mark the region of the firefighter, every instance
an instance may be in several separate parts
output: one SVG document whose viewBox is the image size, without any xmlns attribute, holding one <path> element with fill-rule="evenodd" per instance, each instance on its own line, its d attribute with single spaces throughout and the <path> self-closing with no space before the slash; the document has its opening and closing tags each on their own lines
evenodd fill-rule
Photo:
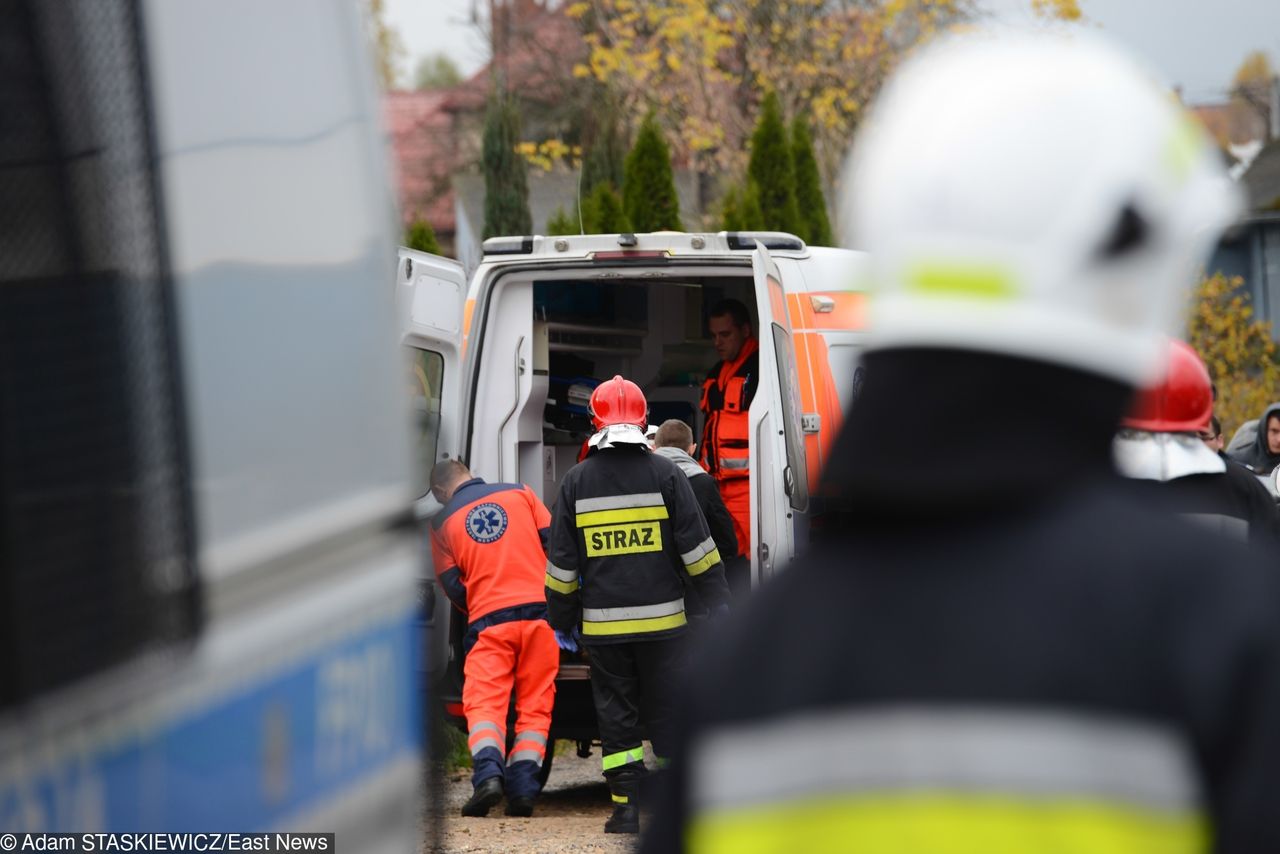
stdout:
<svg viewBox="0 0 1280 854">
<path fill-rule="evenodd" d="M 432 552 L 439 583 L 450 600 L 469 620 L 464 645 L 463 705 L 473 766 L 473 794 L 461 810 L 463 816 L 483 816 L 507 794 L 506 815 L 521 817 L 532 815 L 548 738 L 560 652 L 548 619 L 542 580 L 551 514 L 526 485 L 490 484 L 474 476 L 461 461 L 438 462 L 431 473 L 431 491 L 443 507 L 430 524 Z M 516 716 L 512 749 L 507 750 L 508 707 L 514 687 Z"/>
<path fill-rule="evenodd" d="M 1149 74 L 1093 36 L 970 32 L 933 43 L 903 64 L 862 126 L 842 202 L 845 243 L 868 249 L 869 298 L 863 384 L 824 474 L 843 503 L 819 542 L 716 633 L 683 691 L 671 773 L 641 850 L 648 852 L 910 851 L 915 852 L 1280 852 L 1274 793 L 1280 785 L 1280 587 L 1273 568 L 1247 547 L 1136 502 L 1111 462 L 1112 441 L 1133 391 L 1159 380 L 1168 334 L 1178 328 L 1198 266 L 1238 206 L 1215 147 Z"/>
<path fill-rule="evenodd" d="M 637 789 L 645 772 L 641 738 L 646 732 L 661 766 L 669 755 L 668 735 L 673 683 L 680 665 L 680 642 L 687 628 L 682 576 L 687 577 L 702 602 L 715 613 L 727 610 L 728 595 L 721 559 L 685 475 L 667 458 L 651 453 L 646 440 L 647 404 L 639 387 L 618 375 L 595 388 L 589 406 L 594 429 L 589 457 L 566 473 L 556 502 L 545 579 L 551 623 L 567 647 L 578 637 L 590 650 L 592 691 L 603 748 L 602 767 L 615 807 L 604 828 L 606 833 L 638 832 Z"/>
<path fill-rule="evenodd" d="M 1191 346 L 1174 339 L 1170 342 L 1165 381 L 1139 394 L 1123 423 L 1115 444 L 1115 457 L 1121 473 L 1132 479 L 1136 495 L 1156 502 L 1196 522 L 1265 549 L 1280 549 L 1280 515 L 1269 492 L 1248 469 L 1219 457 L 1201 437 L 1201 431 L 1211 431 L 1213 392 L 1208 370 Z"/>
<path fill-rule="evenodd" d="M 710 370 L 703 384 L 700 406 L 705 418 L 699 460 L 716 481 L 721 497 L 733 520 L 738 548 L 736 556 L 748 556 L 750 546 L 750 496 L 749 409 L 759 384 L 758 340 L 752 335 L 750 316 L 745 305 L 737 300 L 725 298 L 711 308 L 708 324 L 714 346 L 720 359 Z"/>
</svg>

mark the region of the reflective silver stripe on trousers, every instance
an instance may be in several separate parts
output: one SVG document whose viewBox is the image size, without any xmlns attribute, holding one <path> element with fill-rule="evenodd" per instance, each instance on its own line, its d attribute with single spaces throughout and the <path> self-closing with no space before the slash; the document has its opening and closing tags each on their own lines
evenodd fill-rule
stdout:
<svg viewBox="0 0 1280 854">
<path fill-rule="evenodd" d="M 501 753 L 505 752 L 502 744 L 498 739 L 491 737 L 486 737 L 470 744 L 470 752 L 473 757 L 478 755 L 481 750 L 490 747 L 497 749 Z"/>
<path fill-rule="evenodd" d="M 579 572 L 562 569 L 549 562 L 548 561 L 546 569 L 547 574 L 560 581 L 566 583 L 572 583 L 578 580 L 579 576 Z"/>
<path fill-rule="evenodd" d="M 661 493 L 648 493 L 646 494 L 634 494 L 584 499 L 580 499 L 575 502 L 575 513 L 579 514 L 589 512 L 618 509 L 658 506 L 664 506 L 665 502 Z"/>
<path fill-rule="evenodd" d="M 750 465 L 749 459 L 739 458 L 718 458 L 719 467 L 723 469 L 747 469 Z"/>
<path fill-rule="evenodd" d="M 530 741 L 538 743 L 545 747 L 547 743 L 547 738 L 544 734 L 534 731 L 523 731 L 516 734 L 515 739 L 515 743 L 522 741 Z"/>
<path fill-rule="evenodd" d="M 997 707 L 929 708 L 904 706 L 862 711 L 807 712 L 784 719 L 717 729 L 694 745 L 690 763 L 691 795 L 696 810 L 712 811 L 835 794 L 954 790 L 1009 795 L 1084 797 L 1173 812 L 1194 809 L 1201 800 L 1189 746 L 1171 729 L 1125 719 L 1080 715 L 1054 710 L 1034 711 Z"/>
<path fill-rule="evenodd" d="M 469 730 L 469 735 L 472 736 L 481 731 L 490 730 L 496 733 L 501 737 L 505 732 L 497 723 L 485 721 L 479 721 L 472 725 Z"/>
<path fill-rule="evenodd" d="M 1220 514 L 1202 513 L 1184 513 L 1180 515 L 1196 525 L 1219 533 L 1229 538 L 1244 542 L 1248 540 L 1249 534 L 1249 523 L 1245 520 Z"/>
<path fill-rule="evenodd" d="M 694 563 L 716 548 L 713 538 L 709 537 L 706 540 L 696 546 L 688 552 L 681 555 L 682 560 L 685 565 L 689 565 Z"/>
<path fill-rule="evenodd" d="M 539 751 L 531 750 L 520 750 L 512 753 L 507 762 L 509 766 L 521 761 L 533 761 L 539 768 L 542 765 L 543 757 Z"/>
<path fill-rule="evenodd" d="M 684 599 L 679 599 L 653 605 L 595 609 L 591 608 L 583 608 L 582 612 L 584 621 L 595 622 L 606 622 L 660 617 L 678 614 L 684 611 Z"/>
</svg>

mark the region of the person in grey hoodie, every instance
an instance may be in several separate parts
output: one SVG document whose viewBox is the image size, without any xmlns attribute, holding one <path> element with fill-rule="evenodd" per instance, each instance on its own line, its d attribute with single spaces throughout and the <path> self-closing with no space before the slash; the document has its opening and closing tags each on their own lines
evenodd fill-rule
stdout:
<svg viewBox="0 0 1280 854">
<path fill-rule="evenodd" d="M 720 495 L 714 478 L 691 456 L 695 447 L 692 430 L 686 423 L 678 419 L 668 419 L 659 426 L 653 444 L 654 452 L 666 457 L 676 464 L 688 478 L 698 504 L 703 513 L 717 548 L 725 563 L 725 571 L 730 590 L 736 596 L 744 593 L 750 588 L 749 567 L 746 561 L 735 557 L 738 553 L 738 545 L 732 519 Z"/>
<path fill-rule="evenodd" d="M 1235 450 L 1228 450 L 1227 455 L 1230 459 L 1248 468 L 1257 475 L 1266 476 L 1280 464 L 1280 403 L 1272 403 L 1266 409 L 1257 423 L 1256 435 L 1251 445 Z"/>
</svg>

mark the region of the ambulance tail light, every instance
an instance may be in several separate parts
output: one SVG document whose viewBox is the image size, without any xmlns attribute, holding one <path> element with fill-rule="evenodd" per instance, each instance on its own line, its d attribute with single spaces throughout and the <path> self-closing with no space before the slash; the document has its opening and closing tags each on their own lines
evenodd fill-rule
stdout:
<svg viewBox="0 0 1280 854">
<path fill-rule="evenodd" d="M 593 253 L 591 257 L 594 262 L 635 262 L 650 263 L 655 261 L 666 262 L 670 257 L 666 251 L 662 250 L 607 250 Z"/>
</svg>

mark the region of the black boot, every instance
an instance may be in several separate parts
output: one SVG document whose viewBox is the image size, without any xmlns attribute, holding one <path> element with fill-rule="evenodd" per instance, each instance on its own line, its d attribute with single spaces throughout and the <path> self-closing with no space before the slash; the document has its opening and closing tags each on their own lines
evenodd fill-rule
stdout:
<svg viewBox="0 0 1280 854">
<path fill-rule="evenodd" d="M 497 777 L 492 777 L 485 780 L 476 787 L 471 798 L 461 807 L 461 815 L 468 817 L 480 817 L 487 816 L 489 810 L 503 798 L 503 787 L 501 779 Z"/>
<path fill-rule="evenodd" d="M 529 796 L 516 796 L 508 798 L 505 813 L 508 816 L 519 817 L 528 817 L 532 816 L 534 807 L 534 798 Z"/>
<path fill-rule="evenodd" d="M 605 833 L 634 834 L 639 833 L 639 812 L 637 801 L 639 786 L 639 778 L 629 776 L 611 779 L 609 785 L 615 809 L 603 828 Z"/>
</svg>

